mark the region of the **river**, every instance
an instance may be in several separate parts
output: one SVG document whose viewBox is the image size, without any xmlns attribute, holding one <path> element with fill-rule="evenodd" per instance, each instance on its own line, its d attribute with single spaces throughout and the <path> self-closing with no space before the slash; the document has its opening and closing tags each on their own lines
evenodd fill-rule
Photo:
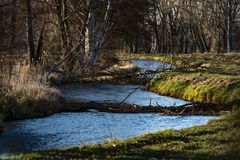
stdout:
<svg viewBox="0 0 240 160">
<path fill-rule="evenodd" d="M 216 118 L 212 116 L 163 116 L 159 114 L 152 114 L 148 113 L 140 114 L 123 114 L 105 113 L 92 110 L 88 112 L 76 113 L 61 113 L 46 117 L 24 120 L 9 122 L 6 125 L 4 132 L 0 133 L 0 154 L 6 153 L 25 152 L 29 152 L 39 150 L 55 148 L 62 148 L 72 146 L 77 146 L 83 144 L 91 144 L 102 143 L 105 141 L 112 139 L 123 139 L 137 136 L 146 133 L 162 130 L 169 128 L 176 129 L 180 129 L 198 125 L 206 124 L 211 119 Z M 136 91 L 125 101 L 128 103 L 145 106 L 150 104 L 150 100 L 152 105 L 159 106 L 157 105 L 166 106 L 181 105 L 188 102 L 182 100 L 164 96 L 160 96 L 156 94 L 146 91 L 144 91 L 143 86 L 122 84 L 90 84 L 78 85 L 62 86 L 61 90 L 65 98 L 69 100 L 79 100 L 85 102 L 92 101 L 108 103 L 115 102 L 120 102 L 137 87 Z M 144 69 L 145 66 L 149 65 L 151 70 L 161 67 L 169 67 L 169 65 L 164 65 L 157 61 L 138 61 L 134 60 L 137 65 Z M 150 66 L 154 63 L 154 67 Z M 147 71 L 149 68 L 145 68 Z"/>
</svg>

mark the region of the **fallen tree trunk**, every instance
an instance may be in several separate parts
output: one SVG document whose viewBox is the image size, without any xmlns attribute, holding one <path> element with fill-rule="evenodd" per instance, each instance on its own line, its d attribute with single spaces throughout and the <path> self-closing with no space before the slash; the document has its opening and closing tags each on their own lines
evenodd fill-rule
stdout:
<svg viewBox="0 0 240 160">
<path fill-rule="evenodd" d="M 101 112 L 122 113 L 158 113 L 162 115 L 180 116 L 201 115 L 219 115 L 223 112 L 227 112 L 232 110 L 232 107 L 222 106 L 210 104 L 198 104 L 192 103 L 180 106 L 172 106 L 168 107 L 158 106 L 141 106 L 129 104 L 110 103 L 90 102 L 85 102 L 70 100 L 64 100 L 62 104 L 62 110 L 65 112 L 84 112 L 93 109 Z"/>
</svg>

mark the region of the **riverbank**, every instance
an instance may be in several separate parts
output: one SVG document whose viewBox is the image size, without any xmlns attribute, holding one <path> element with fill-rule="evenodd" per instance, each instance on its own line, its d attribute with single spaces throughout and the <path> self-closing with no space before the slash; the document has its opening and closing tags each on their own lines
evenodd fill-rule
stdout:
<svg viewBox="0 0 240 160">
<path fill-rule="evenodd" d="M 126 54 L 122 53 L 118 55 L 122 59 L 146 59 L 159 60 L 163 62 L 169 63 L 175 66 L 174 71 L 166 72 L 162 73 L 161 78 L 156 78 L 154 79 L 146 85 L 146 89 L 152 91 L 161 95 L 169 96 L 195 102 L 201 103 L 222 104 L 232 105 L 239 102 L 240 88 L 240 54 L 236 53 L 228 54 L 212 54 L 214 53 L 199 54 L 195 53 L 195 54 L 168 55 L 146 54 Z"/>
<path fill-rule="evenodd" d="M 109 66 L 102 67 L 100 66 L 96 66 L 85 72 L 81 73 L 80 72 L 75 74 L 64 74 L 64 75 L 53 73 L 49 78 L 51 84 L 55 86 L 69 85 L 74 84 L 81 84 L 102 83 L 111 83 L 115 84 L 132 83 L 136 83 L 136 84 L 140 83 L 140 80 L 135 77 L 140 74 L 141 74 L 140 69 L 136 64 L 132 63 L 128 60 L 124 61 L 119 61 Z"/>
<path fill-rule="evenodd" d="M 212 67 L 207 72 L 199 71 L 199 67 L 195 68 L 192 66 L 190 71 L 186 66 L 183 70 L 183 63 L 177 63 L 175 60 L 171 63 L 177 66 L 173 71 L 165 71 L 160 78 L 155 78 L 145 86 L 147 89 L 161 95 L 169 96 L 186 100 L 193 102 L 199 103 L 220 105 L 222 107 L 204 107 L 207 105 L 203 105 L 197 109 L 192 109 L 188 106 L 177 109 L 175 105 L 170 108 L 163 108 L 160 110 L 156 110 L 154 106 L 147 106 L 146 109 L 140 106 L 136 106 L 132 107 L 131 105 L 122 107 L 121 104 L 108 105 L 104 104 L 98 105 L 103 107 L 100 111 L 125 113 L 129 111 L 133 113 L 156 112 L 169 115 L 200 115 L 204 114 L 215 115 L 219 115 L 222 111 L 231 110 L 233 105 L 239 101 L 240 87 L 240 77 L 235 75 L 230 75 L 211 73 Z M 60 104 L 60 91 L 52 87 L 40 83 L 41 76 L 38 78 L 33 78 L 33 74 L 30 72 L 37 72 L 36 70 L 32 71 L 26 66 L 15 66 L 11 72 L 7 74 L 7 77 L 3 78 L 4 85 L 1 85 L 2 95 L 0 99 L 1 105 L 1 109 L 4 115 L 5 119 L 10 120 L 30 118 L 32 117 L 49 115 L 55 113 L 65 111 L 84 111 L 90 109 L 93 105 L 84 106 L 81 102 L 72 106 L 65 107 L 66 102 L 63 102 L 63 108 Z M 85 78 L 81 76 L 81 81 L 76 80 L 81 83 L 104 82 L 120 83 L 134 81 L 145 85 L 145 81 L 149 81 L 149 79 L 141 79 L 135 77 L 140 76 L 139 68 L 135 65 L 126 61 L 114 65 L 108 69 L 101 71 L 94 77 L 88 76 Z M 156 59 L 170 63 L 171 55 L 151 55 L 131 54 L 129 55 L 124 55 L 120 58 Z M 208 56 L 204 55 L 196 54 L 193 59 L 186 55 L 177 55 L 178 62 L 183 60 L 190 61 L 189 65 L 198 63 L 196 61 L 209 61 Z M 218 56 L 218 61 L 222 61 L 226 63 L 234 63 L 238 65 L 240 61 L 240 56 L 234 55 L 230 56 L 226 55 L 224 56 Z M 56 83 L 63 84 L 64 81 L 60 80 Z M 68 83 L 73 83 L 73 81 L 68 81 Z M 193 108 L 197 105 L 192 105 Z M 85 107 L 80 107 L 82 105 Z"/>
<path fill-rule="evenodd" d="M 208 113 L 204 106 L 196 107 L 195 105 L 179 107 L 173 106 L 169 107 L 159 106 L 164 108 L 156 108 L 156 106 L 151 106 L 151 102 L 145 105 L 145 107 L 136 105 L 123 105 L 119 102 L 114 104 L 96 103 L 83 103 L 79 100 L 78 103 L 69 102 L 71 104 L 66 106 L 67 101 L 61 100 L 61 106 L 60 103 L 60 91 L 57 89 L 40 83 L 41 74 L 34 70 L 30 70 L 29 66 L 15 66 L 10 74 L 6 74 L 3 80 L 4 85 L 2 85 L 1 106 L 2 111 L 6 120 L 10 120 L 23 119 L 41 116 L 44 116 L 59 112 L 81 112 L 86 111 L 89 109 L 96 109 L 96 105 L 99 111 L 119 113 L 124 113 L 128 112 L 135 113 L 160 113 L 166 115 L 202 115 L 206 114 L 211 115 L 219 115 L 222 109 L 217 108 L 213 108 Z M 96 79 L 103 76 L 102 74 L 113 74 L 113 79 L 126 83 L 126 80 L 139 81 L 139 84 L 142 83 L 143 79 L 141 78 L 135 78 L 140 75 L 133 75 L 129 77 L 128 75 L 130 75 L 134 72 L 139 74 L 139 69 L 136 65 L 131 63 L 127 61 L 125 61 L 111 67 L 108 71 L 102 71 L 99 76 L 94 79 L 90 76 L 89 78 L 84 79 L 79 83 L 90 83 L 94 82 L 96 84 Z M 109 79 L 102 81 L 107 83 Z M 58 84 L 62 84 L 62 82 L 58 80 Z M 37 73 L 33 76 L 32 72 Z M 148 81 L 150 78 L 144 80 L 144 81 Z M 227 109 L 223 108 L 224 112 Z M 126 97 L 129 93 L 127 91 Z M 72 81 L 68 82 L 72 84 Z M 146 101 L 150 101 L 147 98 Z M 124 80 L 120 79 L 123 78 Z"/>
<path fill-rule="evenodd" d="M 5 70 L 1 73 L 0 78 L 1 82 L 0 87 L 0 110 L 3 115 L 5 120 L 16 120 L 48 115 L 54 113 L 58 112 L 60 108 L 60 99 L 61 95 L 59 90 L 53 87 L 40 83 L 41 75 L 37 70 L 36 67 L 34 69 L 27 65 L 16 65 L 10 68 L 12 69 Z"/>
<path fill-rule="evenodd" d="M 168 96 L 175 97 L 189 101 L 201 103 L 221 104 L 228 105 L 233 105 L 238 103 L 240 99 L 239 94 L 240 96 L 240 76 L 233 76 L 220 74 L 198 73 L 170 72 L 172 73 L 166 73 L 160 78 L 153 79 L 150 83 L 147 84 L 146 88 L 151 91 L 163 95 Z"/>
<path fill-rule="evenodd" d="M 224 105 L 228 104 L 232 105 L 239 101 L 238 95 L 240 94 L 240 77 L 235 75 L 226 75 L 223 73 L 211 73 L 213 70 L 211 65 L 207 71 L 200 70 L 199 66 L 192 65 L 201 62 L 205 62 L 200 66 L 208 66 L 205 63 L 210 63 L 208 57 L 204 54 L 195 54 L 191 56 L 187 55 L 175 55 L 174 58 L 169 55 L 151 55 L 147 54 L 143 55 L 139 54 L 124 55 L 119 57 L 127 59 L 131 58 L 136 59 L 152 59 L 159 60 L 170 63 L 170 59 L 175 66 L 174 71 L 165 71 L 160 78 L 156 78 L 147 84 L 146 88 L 149 90 L 159 94 L 187 100 L 193 102 L 199 103 Z M 18 66 L 13 69 L 10 74 L 6 75 L 10 77 L 4 78 L 2 88 L 1 105 L 5 118 L 9 120 L 21 119 L 50 114 L 58 112 L 65 111 L 67 107 L 59 107 L 60 92 L 55 88 L 41 84 L 39 78 L 34 79 L 31 72 L 27 66 Z M 141 74 L 137 66 L 127 61 L 124 61 L 100 72 L 95 73 L 95 77 L 88 76 L 86 77 L 81 77 L 81 81 L 76 80 L 81 83 L 104 82 L 123 83 L 137 81 L 143 85 L 143 79 L 135 78 Z M 240 62 L 240 56 L 236 55 L 222 55 L 217 57 L 217 61 L 221 61 L 225 63 L 234 63 L 235 69 L 240 69 L 236 67 Z M 109 108 L 116 108 L 122 112 L 127 112 L 121 109 L 117 103 L 117 107 L 108 106 L 106 111 L 109 111 Z M 140 107 L 135 107 L 134 112 L 146 112 Z M 207 112 L 188 112 L 185 114 L 198 114 L 207 113 Z M 182 114 L 182 110 L 186 111 L 185 107 L 184 109 L 174 112 L 174 115 Z M 182 61 L 188 61 L 190 68 L 184 66 Z M 219 110 L 213 110 L 214 115 L 220 113 Z M 60 81 L 56 78 L 59 84 L 63 84 L 64 81 Z M 129 111 L 132 111 L 132 107 L 129 105 Z M 73 81 L 69 81 L 66 79 L 68 83 L 73 83 Z M 77 107 L 72 107 L 74 111 Z M 78 107 L 78 111 L 83 108 Z M 153 107 L 149 110 L 155 110 Z M 220 67 L 222 63 L 218 63 Z M 230 106 L 228 110 L 232 110 Z M 144 81 L 148 80 L 150 79 L 144 79 Z M 80 107 L 81 103 L 78 104 Z"/>
<path fill-rule="evenodd" d="M 59 150 L 50 150 L 35 152 L 28 154 L 8 155 L 9 159 L 55 159 L 210 159 L 208 160 L 217 159 L 229 159 L 236 160 L 240 158 L 240 154 L 239 151 L 240 147 L 239 143 L 240 139 L 240 112 L 236 111 L 230 115 L 226 115 L 216 120 L 210 121 L 207 125 L 194 127 L 181 130 L 167 130 L 160 132 L 144 135 L 139 137 L 126 140 L 112 140 L 102 145 L 89 145 Z"/>
<path fill-rule="evenodd" d="M 63 98 L 60 91 L 58 87 L 65 84 L 84 83 L 108 82 L 115 83 L 125 83 L 131 81 L 131 77 L 128 77 L 132 72 L 138 72 L 139 68 L 135 65 L 127 61 L 117 63 L 107 67 L 96 67 L 95 70 L 84 73 L 84 74 L 79 73 L 75 74 L 77 75 L 60 73 L 56 72 L 49 77 L 49 84 L 45 84 L 41 83 L 41 81 L 45 72 L 44 67 L 40 65 L 36 65 L 33 67 L 28 64 L 26 59 L 22 59 L 18 65 L 14 59 L 8 63 L 0 64 L 0 111 L 3 115 L 3 120 L 18 120 L 30 118 L 50 115 L 55 113 L 62 112 L 65 110 L 62 106 L 62 100 Z M 127 77 L 127 80 L 123 82 L 121 77 Z M 2 56 L 0 58 L 3 62 Z"/>
<path fill-rule="evenodd" d="M 229 75 L 235 76 L 240 75 L 240 53 L 221 53 L 217 54 L 213 53 L 206 53 L 202 54 L 198 53 L 188 54 L 170 54 L 166 55 L 160 54 L 137 54 L 123 53 L 119 53 L 118 55 L 120 59 L 124 60 L 129 59 L 133 59 L 152 60 L 156 60 L 174 65 L 178 71 L 198 72 L 211 73 Z"/>
</svg>

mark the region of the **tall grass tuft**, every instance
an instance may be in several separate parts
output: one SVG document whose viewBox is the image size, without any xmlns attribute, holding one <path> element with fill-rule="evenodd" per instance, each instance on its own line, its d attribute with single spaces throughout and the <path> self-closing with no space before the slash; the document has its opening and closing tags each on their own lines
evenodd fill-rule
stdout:
<svg viewBox="0 0 240 160">
<path fill-rule="evenodd" d="M 20 64 L 17 65 L 5 67 L 0 74 L 0 109 L 6 119 L 19 119 L 28 118 L 36 116 L 47 115 L 57 111 L 59 107 L 60 91 L 55 88 L 40 83 L 42 77 L 41 68 L 37 66 L 33 66 Z"/>
</svg>

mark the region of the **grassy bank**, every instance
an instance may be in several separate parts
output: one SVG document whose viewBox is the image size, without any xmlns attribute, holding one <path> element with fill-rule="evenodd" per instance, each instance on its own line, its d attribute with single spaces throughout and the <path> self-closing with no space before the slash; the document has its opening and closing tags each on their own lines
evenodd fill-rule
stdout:
<svg viewBox="0 0 240 160">
<path fill-rule="evenodd" d="M 162 78 L 153 79 L 147 86 L 149 90 L 157 93 L 163 95 L 175 97 L 190 101 L 204 103 L 223 104 L 227 104 L 237 102 L 240 100 L 240 76 L 232 76 L 219 74 L 199 73 L 192 73 L 174 72 L 169 73 L 165 73 Z"/>
<path fill-rule="evenodd" d="M 238 53 L 230 53 L 232 54 L 227 53 L 223 54 L 223 53 L 219 54 L 209 53 L 201 54 L 197 53 L 191 54 L 173 54 L 175 55 L 170 54 L 166 55 L 156 54 L 134 54 L 120 53 L 118 54 L 121 60 L 122 59 L 143 59 L 158 60 L 163 62 L 170 63 L 177 67 L 178 70 L 190 71 L 195 72 L 205 72 L 210 73 L 230 75 L 237 76 L 235 75 L 240 75 L 240 54 Z"/>
<path fill-rule="evenodd" d="M 51 114 L 57 111 L 59 103 L 60 93 L 57 89 L 51 87 L 40 83 L 40 80 L 42 76 L 40 72 L 38 71 L 37 67 L 31 67 L 28 65 L 15 65 L 4 69 L 0 76 L 1 83 L 0 86 L 0 110 L 4 116 L 4 119 L 8 120 L 29 118 L 32 117 Z"/>
<path fill-rule="evenodd" d="M 239 144 L 240 140 L 240 112 L 235 112 L 234 114 L 225 116 L 217 120 L 210 121 L 207 125 L 194 127 L 188 129 L 178 130 L 167 130 L 151 134 L 144 135 L 139 137 L 126 140 L 113 140 L 101 145 L 90 145 L 62 150 L 55 150 L 41 151 L 28 154 L 21 154 L 8 157 L 14 159 L 79 159 L 210 159 L 208 160 L 217 159 L 221 160 L 226 159 L 236 160 L 240 158 L 240 152 L 239 154 L 240 146 Z"/>
<path fill-rule="evenodd" d="M 175 71 L 171 72 L 165 72 L 162 78 L 155 79 L 148 83 L 146 88 L 159 94 L 184 99 L 189 101 L 205 103 L 222 104 L 234 103 L 239 101 L 240 89 L 240 54 L 236 53 L 226 54 L 215 54 L 211 53 L 199 54 L 198 53 L 192 54 L 177 54 L 173 55 L 147 54 L 132 54 L 120 53 L 119 57 L 123 59 L 148 59 L 157 60 L 175 65 L 176 67 Z"/>
</svg>

